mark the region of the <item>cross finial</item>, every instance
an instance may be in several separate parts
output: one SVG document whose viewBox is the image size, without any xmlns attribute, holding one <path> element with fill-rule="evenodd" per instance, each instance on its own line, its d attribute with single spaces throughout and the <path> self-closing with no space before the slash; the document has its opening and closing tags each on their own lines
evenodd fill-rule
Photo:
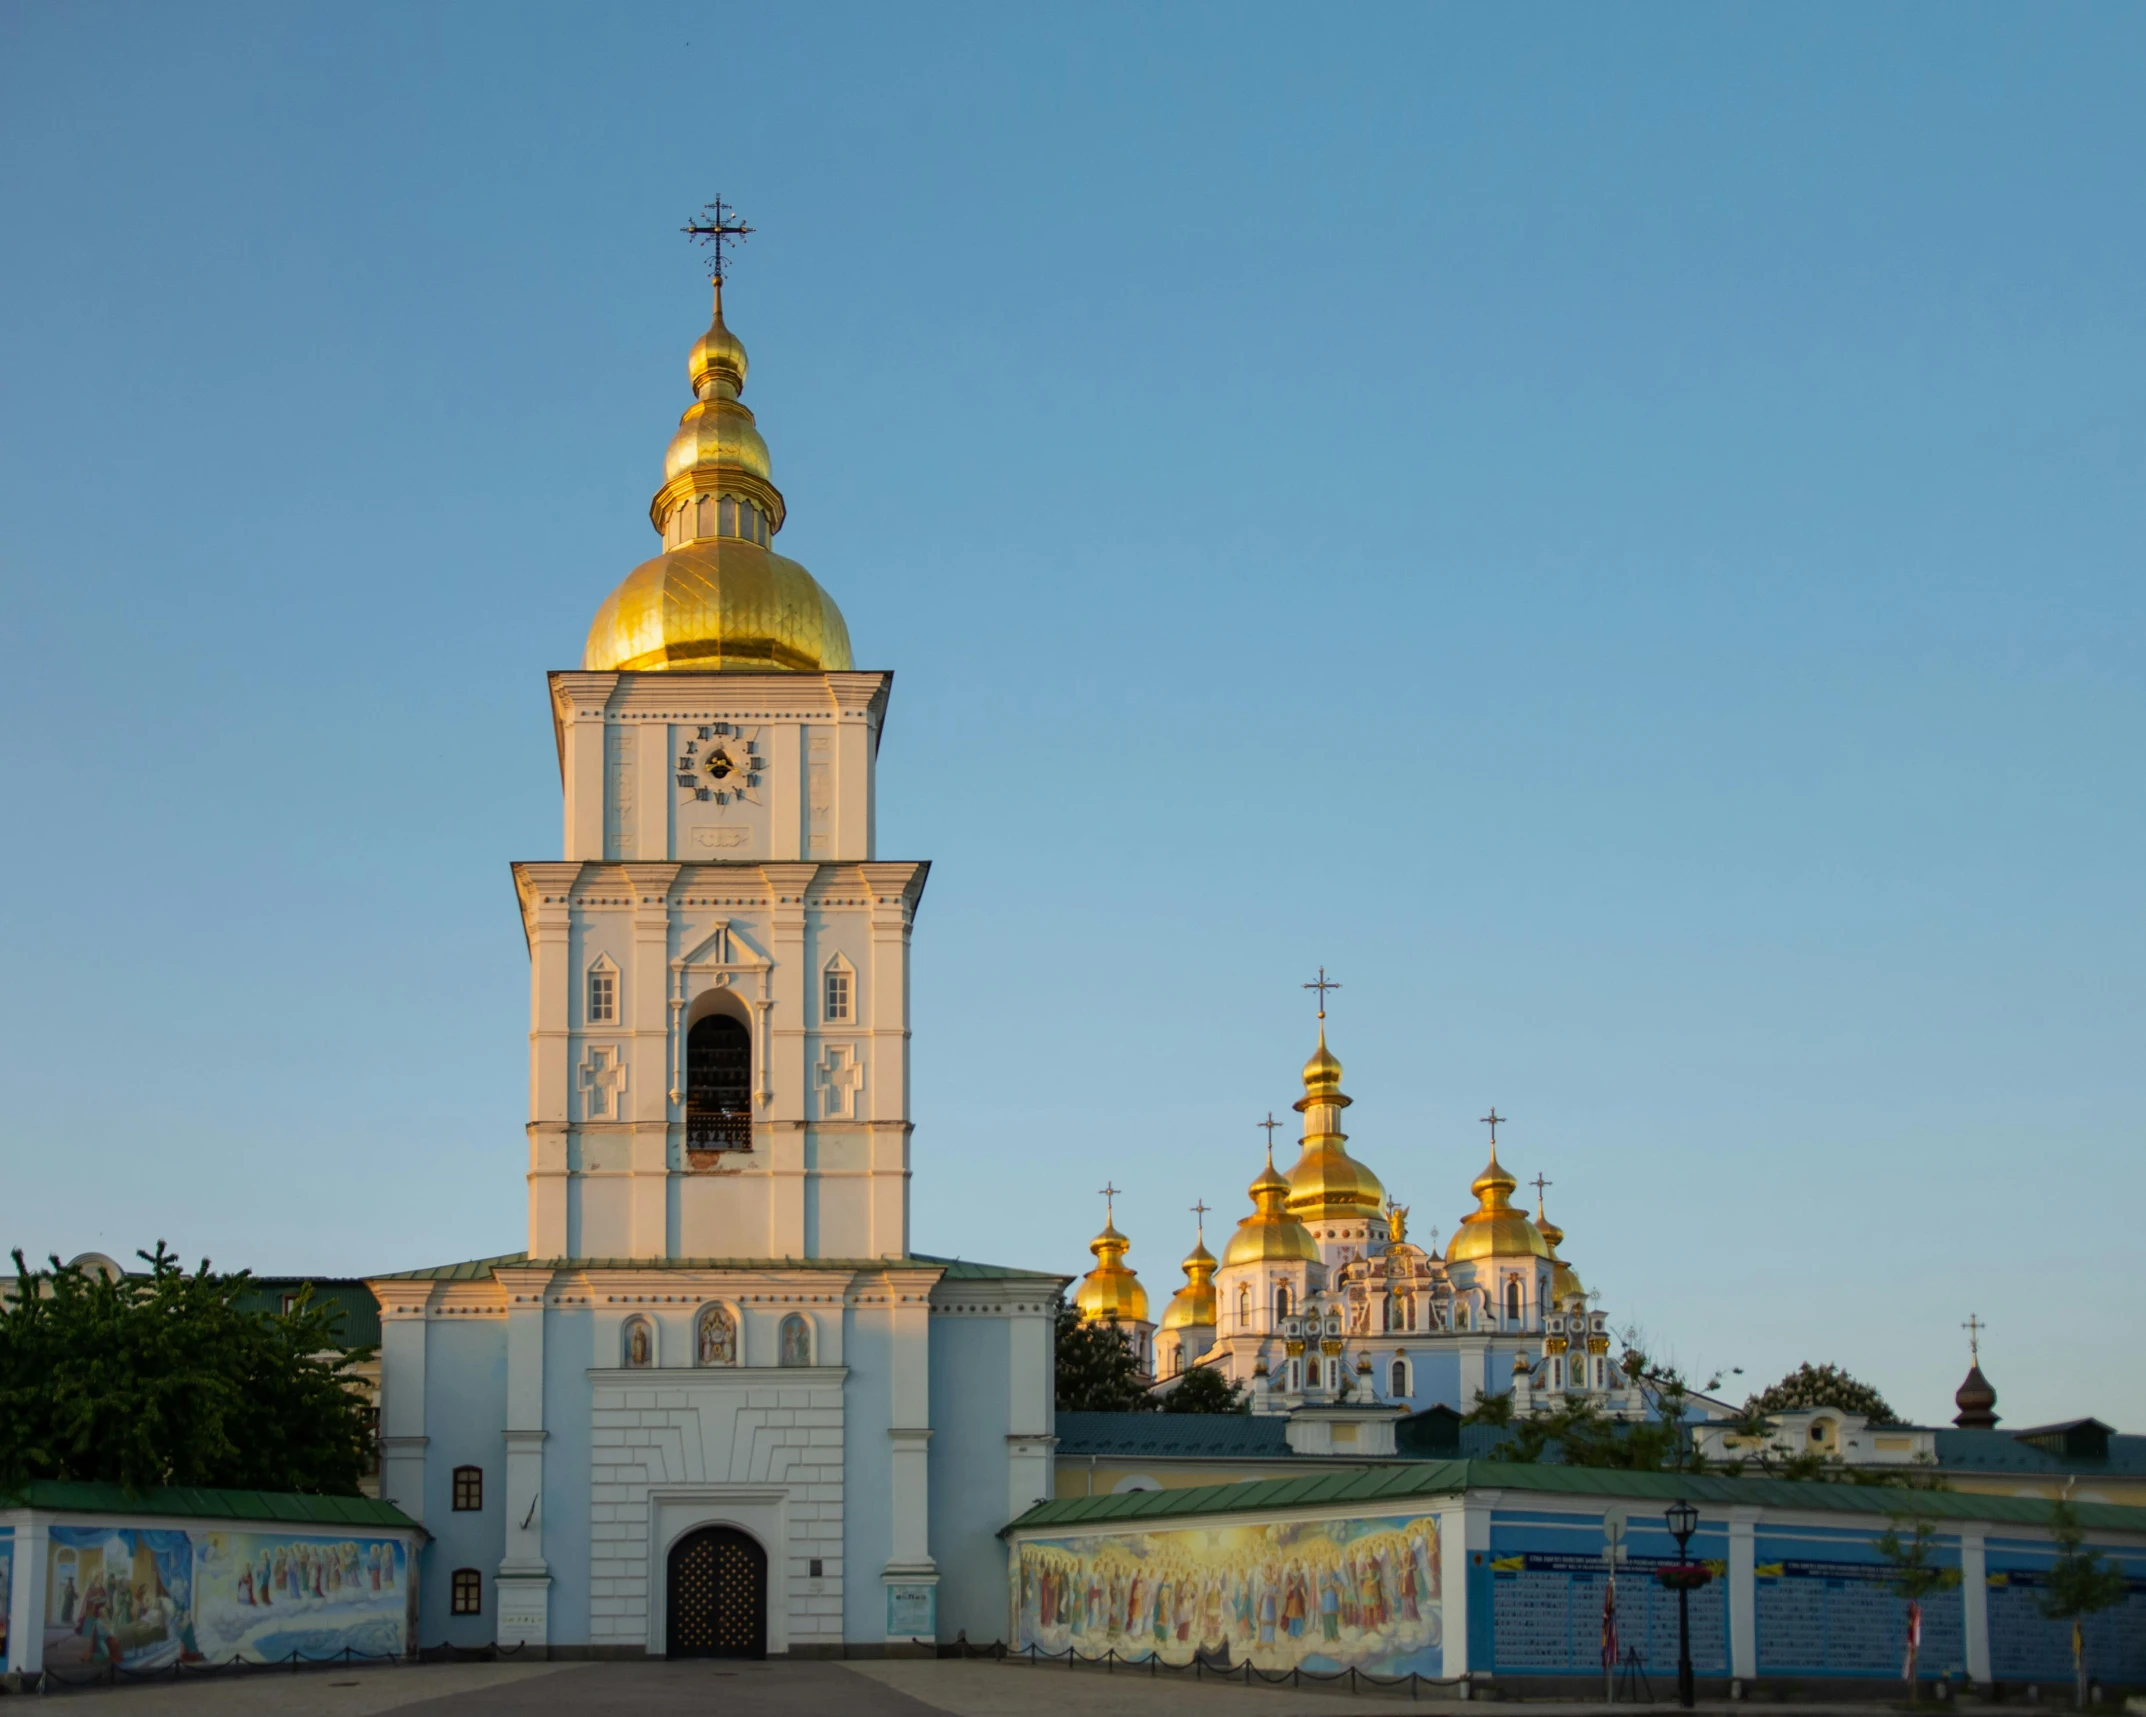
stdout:
<svg viewBox="0 0 2146 1717">
<path fill-rule="evenodd" d="M 1510 1118 L 1498 1115 L 1493 1105 L 1491 1112 L 1484 1117 L 1479 1118 L 1481 1123 L 1489 1126 L 1491 1130 L 1490 1138 L 1493 1152 L 1496 1144 L 1496 1127 Z"/>
<path fill-rule="evenodd" d="M 1272 1157 L 1272 1135 L 1275 1130 L 1283 1125 L 1274 1118 L 1270 1110 L 1265 1119 L 1256 1125 L 1265 1130 L 1267 1134 L 1267 1153 L 1270 1164 Z"/>
<path fill-rule="evenodd" d="M 735 210 L 718 196 L 680 231 L 710 246 L 712 254 L 709 263 L 711 279 L 719 285 L 726 278 L 728 248 L 741 243 L 755 230 L 743 222 Z"/>
<path fill-rule="evenodd" d="M 1542 1212 L 1544 1200 L 1543 1195 L 1547 1186 L 1554 1183 L 1539 1173 L 1530 1184 L 1534 1186 L 1538 1194 L 1538 1213 Z"/>
<path fill-rule="evenodd" d="M 1196 1216 L 1196 1220 L 1199 1240 L 1203 1243 L 1204 1239 L 1204 1216 L 1210 1208 L 1205 1205 L 1203 1199 L 1195 1203 L 1191 1210 Z"/>
<path fill-rule="evenodd" d="M 1979 1334 L 1988 1326 L 1972 1312 L 1969 1318 L 1961 1327 L 1967 1330 L 1970 1336 L 1971 1364 L 1979 1366 Z"/>
<path fill-rule="evenodd" d="M 1317 1018 L 1323 1022 L 1326 1016 L 1325 1009 L 1325 994 L 1330 990 L 1337 990 L 1343 985 L 1326 979 L 1323 966 L 1318 969 L 1317 982 L 1307 983 L 1301 987 L 1318 991 L 1318 1007 Z"/>
<path fill-rule="evenodd" d="M 1114 1226 L 1114 1198 L 1122 1191 L 1106 1180 L 1106 1185 L 1099 1193 L 1106 1198 L 1106 1226 Z"/>
</svg>

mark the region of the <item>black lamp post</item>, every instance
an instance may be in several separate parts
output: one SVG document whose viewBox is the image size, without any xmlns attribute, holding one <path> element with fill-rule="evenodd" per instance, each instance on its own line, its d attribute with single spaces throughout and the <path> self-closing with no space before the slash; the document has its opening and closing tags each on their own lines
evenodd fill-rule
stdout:
<svg viewBox="0 0 2146 1717">
<path fill-rule="evenodd" d="M 1688 1604 L 1690 1585 L 1688 1579 L 1679 1579 L 1676 1584 L 1678 1603 L 1678 1696 L 1680 1705 L 1688 1710 L 1695 1706 L 1695 1691 L 1690 1649 Z M 1678 1546 L 1679 1565 L 1689 1565 L 1688 1544 L 1698 1525 L 1698 1510 L 1680 1498 L 1664 1512 L 1668 1527 Z"/>
</svg>

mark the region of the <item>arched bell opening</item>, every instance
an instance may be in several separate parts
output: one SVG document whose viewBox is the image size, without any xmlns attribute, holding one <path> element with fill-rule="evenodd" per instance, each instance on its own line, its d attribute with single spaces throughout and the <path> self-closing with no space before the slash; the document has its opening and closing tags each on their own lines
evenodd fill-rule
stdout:
<svg viewBox="0 0 2146 1717">
<path fill-rule="evenodd" d="M 752 1148 L 752 1036 L 747 1024 L 727 1010 L 706 1012 L 688 1028 L 686 1052 L 686 1146 L 689 1152 L 743 1151 Z"/>
</svg>

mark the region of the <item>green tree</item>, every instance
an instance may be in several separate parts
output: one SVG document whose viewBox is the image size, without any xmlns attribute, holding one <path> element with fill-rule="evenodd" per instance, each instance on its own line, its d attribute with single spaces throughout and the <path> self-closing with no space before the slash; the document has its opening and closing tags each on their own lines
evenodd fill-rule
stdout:
<svg viewBox="0 0 2146 1717">
<path fill-rule="evenodd" d="M 1806 1361 L 1781 1381 L 1749 1397 L 1745 1405 L 1746 1413 L 1769 1414 L 1823 1407 L 1861 1415 L 1873 1424 L 1895 1424 L 1901 1422 L 1879 1391 L 1832 1364 L 1814 1367 Z"/>
<path fill-rule="evenodd" d="M 1056 1323 L 1056 1406 L 1063 1411 L 1154 1411 L 1160 1404 L 1143 1383 L 1129 1333 L 1112 1320 L 1104 1323 L 1085 1323 L 1075 1307 L 1061 1306 Z"/>
<path fill-rule="evenodd" d="M 1931 1556 L 1936 1537 L 1927 1519 L 1915 1519 L 1906 1538 L 1902 1534 L 1907 1517 L 1890 1514 L 1888 1528 L 1875 1542 L 1875 1548 L 1888 1567 L 1887 1584 L 1891 1592 L 1909 1606 L 1907 1625 L 1907 1646 L 1904 1669 L 1910 1703 L 1918 1697 L 1917 1667 L 1920 1647 L 1920 1609 L 1924 1599 L 1940 1591 L 1952 1589 L 1960 1583 L 1959 1569 L 1936 1567 Z"/>
<path fill-rule="evenodd" d="M 250 1273 L 216 1275 L 207 1260 L 190 1276 L 159 1240 L 147 1272 L 113 1280 L 53 1261 L 50 1273 L 32 1274 L 17 1249 L 14 1296 L 0 1305 L 0 1490 L 45 1478 L 115 1482 L 136 1490 L 169 1484 L 355 1495 L 372 1458 L 361 1387 L 351 1372 L 374 1352 L 343 1344 L 338 1314 L 312 1303 L 307 1291 L 287 1313 L 246 1310 L 239 1303 L 251 1290 Z"/>
<path fill-rule="evenodd" d="M 1250 1406 L 1242 1387 L 1230 1381 L 1220 1369 L 1212 1366 L 1197 1366 L 1177 1380 L 1162 1398 L 1160 1410 L 1169 1413 L 1208 1414 L 1248 1413 Z"/>
<path fill-rule="evenodd" d="M 2084 1534 L 2075 1507 L 2066 1499 L 2054 1503 L 2049 1527 L 2059 1552 L 2045 1579 L 2045 1590 L 2038 1603 L 2045 1617 L 2071 1622 L 2071 1643 L 2075 1673 L 2075 1706 L 2085 1707 L 2089 1685 L 2084 1636 L 2084 1619 L 2125 1601 L 2129 1587 L 2122 1570 L 2097 1553 L 2084 1548 Z"/>
<path fill-rule="evenodd" d="M 1511 1393 L 1479 1397 L 1462 1423 L 1498 1427 L 1507 1433 L 1494 1450 L 1493 1458 L 1527 1463 L 1542 1462 L 1554 1448 L 1563 1464 L 1640 1471 L 1705 1472 L 1707 1463 L 1694 1447 L 1682 1419 L 1691 1390 L 1675 1367 L 1650 1365 L 1638 1349 L 1628 1349 L 1620 1362 L 1649 1405 L 1650 1417 L 1637 1422 L 1610 1418 L 1587 1401 L 1570 1402 L 1555 1409 L 1523 1415 L 1517 1413 Z"/>
</svg>

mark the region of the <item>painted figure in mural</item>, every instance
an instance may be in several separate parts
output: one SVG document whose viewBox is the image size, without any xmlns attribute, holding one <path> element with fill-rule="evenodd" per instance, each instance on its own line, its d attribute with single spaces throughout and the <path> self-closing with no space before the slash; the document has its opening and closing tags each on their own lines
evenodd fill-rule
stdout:
<svg viewBox="0 0 2146 1717">
<path fill-rule="evenodd" d="M 809 1327 L 803 1318 L 794 1314 L 785 1319 L 781 1327 L 780 1362 L 783 1366 L 803 1367 L 811 1364 Z"/>
<path fill-rule="evenodd" d="M 697 1363 L 701 1366 L 731 1366 L 737 1364 L 737 1334 L 735 1321 L 728 1309 L 720 1305 L 709 1305 L 702 1310 L 697 1320 L 696 1339 Z"/>
<path fill-rule="evenodd" d="M 64 1625 L 71 1626 L 74 1622 L 76 1608 L 80 1597 L 71 1569 L 66 1575 L 61 1596 L 61 1620 Z"/>
<path fill-rule="evenodd" d="M 644 1319 L 636 1318 L 630 1322 L 627 1349 L 627 1364 L 633 1368 L 645 1368 L 650 1365 L 652 1357 L 651 1334 L 650 1327 Z"/>
</svg>

